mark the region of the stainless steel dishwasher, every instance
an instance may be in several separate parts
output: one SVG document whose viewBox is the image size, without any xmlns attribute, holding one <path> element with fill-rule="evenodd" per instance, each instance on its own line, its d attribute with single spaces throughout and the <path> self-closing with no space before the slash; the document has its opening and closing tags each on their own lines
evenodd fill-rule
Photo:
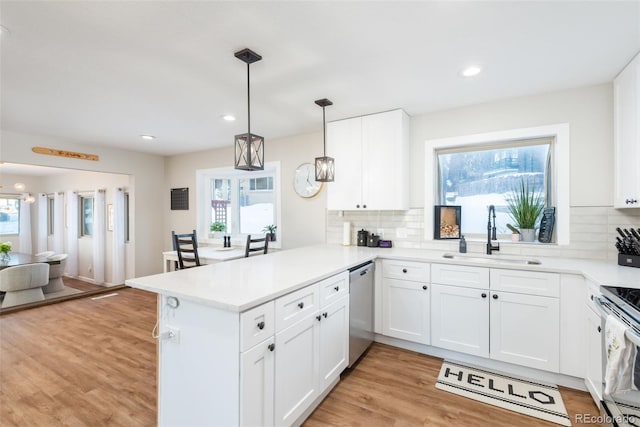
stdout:
<svg viewBox="0 0 640 427">
<path fill-rule="evenodd" d="M 375 266 L 373 262 L 369 262 L 350 269 L 350 329 L 349 352 L 349 368 L 353 365 L 372 343 L 374 334 L 373 330 L 374 324 L 373 308 L 374 298 L 374 272 Z"/>
</svg>

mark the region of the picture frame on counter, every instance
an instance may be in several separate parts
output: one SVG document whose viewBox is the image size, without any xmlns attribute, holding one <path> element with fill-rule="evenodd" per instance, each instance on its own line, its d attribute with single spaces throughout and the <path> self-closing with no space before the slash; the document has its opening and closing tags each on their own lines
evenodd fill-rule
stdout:
<svg viewBox="0 0 640 427">
<path fill-rule="evenodd" d="M 451 239 L 460 239 L 461 235 L 461 206 L 449 205 L 436 205 L 434 208 L 434 239 L 438 240 Z"/>
</svg>

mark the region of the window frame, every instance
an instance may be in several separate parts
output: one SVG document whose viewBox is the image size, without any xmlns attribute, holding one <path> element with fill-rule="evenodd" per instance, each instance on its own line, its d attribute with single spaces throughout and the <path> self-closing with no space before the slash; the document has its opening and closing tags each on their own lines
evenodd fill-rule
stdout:
<svg viewBox="0 0 640 427">
<path fill-rule="evenodd" d="M 0 236 L 19 236 L 20 232 L 20 218 L 21 208 L 20 197 L 19 195 L 9 194 L 2 194 L 1 196 L 0 194 L 0 199 L 13 200 L 18 200 L 18 231 L 15 233 L 0 233 Z"/>
<path fill-rule="evenodd" d="M 80 238 L 87 237 L 93 237 L 93 230 L 91 230 L 91 233 L 86 233 L 84 215 L 84 200 L 91 200 L 91 207 L 92 225 L 95 214 L 95 199 L 94 195 L 78 195 L 79 217 L 79 229 L 78 234 Z"/>
<path fill-rule="evenodd" d="M 265 162 L 265 166 L 264 171 L 259 171 L 249 172 L 226 167 L 196 170 L 196 184 L 197 230 L 200 235 L 199 240 L 204 241 L 208 240 L 210 221 L 210 217 L 209 213 L 211 209 L 210 203 L 212 191 L 211 184 L 211 179 L 252 179 L 264 177 L 265 174 L 273 175 L 273 190 L 275 194 L 274 208 L 275 210 L 275 220 L 278 227 L 278 235 L 281 236 L 283 227 L 281 217 L 282 211 L 281 202 L 282 198 L 281 171 L 281 164 L 279 160 L 272 162 Z M 277 238 L 275 242 L 270 242 L 269 247 L 281 248 L 281 239 Z M 232 234 L 232 238 L 246 235 L 247 234 Z M 245 190 L 253 192 L 261 192 L 266 190 Z"/>
<path fill-rule="evenodd" d="M 442 179 L 442 170 L 439 156 L 466 153 L 477 153 L 498 150 L 509 150 L 529 147 L 544 146 L 548 146 L 547 158 L 545 159 L 543 169 L 543 175 L 544 207 L 556 206 L 556 197 L 553 182 L 554 146 L 555 142 L 554 138 L 535 138 L 533 139 L 521 139 L 510 141 L 505 141 L 499 144 L 489 144 L 461 146 L 453 148 L 438 148 L 434 149 L 434 153 L 436 165 L 434 172 L 435 187 L 436 187 L 435 197 L 437 205 L 447 206 L 446 198 L 446 194 L 443 190 Z M 468 238 L 486 238 L 486 223 L 482 232 L 463 230 L 460 231 Z M 511 233 L 498 233 L 498 239 L 510 239 Z M 504 205 L 495 204 L 497 212 L 500 206 L 506 207 L 506 200 Z M 465 209 L 463 205 L 462 213 L 464 218 Z M 452 203 L 451 206 L 456 205 L 460 205 L 460 203 Z M 461 224 L 465 225 L 465 220 L 463 219 Z"/>
<path fill-rule="evenodd" d="M 556 209 L 556 224 L 554 233 L 556 237 L 555 245 L 568 245 L 570 241 L 570 185 L 569 181 L 570 173 L 570 127 L 568 123 L 561 123 L 552 125 L 517 129 L 427 140 L 425 141 L 424 188 L 424 240 L 433 240 L 433 220 L 434 216 L 433 207 L 437 199 L 437 175 L 438 159 L 435 151 L 442 149 L 451 149 L 466 147 L 504 146 L 518 140 L 526 139 L 531 140 L 545 138 L 553 138 L 550 174 L 552 174 L 551 181 L 553 187 L 552 192 Z"/>
</svg>

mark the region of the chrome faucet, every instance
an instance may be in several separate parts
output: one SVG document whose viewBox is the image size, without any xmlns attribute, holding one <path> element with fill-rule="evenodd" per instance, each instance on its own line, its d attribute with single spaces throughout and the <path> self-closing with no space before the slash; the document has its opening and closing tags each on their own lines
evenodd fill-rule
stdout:
<svg viewBox="0 0 640 427">
<path fill-rule="evenodd" d="M 489 209 L 487 232 L 487 237 L 486 254 L 491 255 L 493 251 L 499 251 L 499 242 L 495 246 L 492 244 L 492 240 L 497 240 L 496 231 L 496 221 L 495 206 L 490 204 Z M 493 216 L 493 227 L 491 222 Z"/>
</svg>

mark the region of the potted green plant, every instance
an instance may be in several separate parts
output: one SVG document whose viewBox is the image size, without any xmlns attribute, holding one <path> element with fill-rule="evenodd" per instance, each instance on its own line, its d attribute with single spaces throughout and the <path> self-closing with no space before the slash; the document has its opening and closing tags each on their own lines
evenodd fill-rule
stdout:
<svg viewBox="0 0 640 427">
<path fill-rule="evenodd" d="M 508 212 L 518 228 L 521 236 L 521 241 L 530 242 L 535 241 L 535 226 L 544 208 L 545 204 L 544 197 L 540 194 L 535 192 L 527 182 L 523 179 L 518 187 L 514 189 L 511 196 L 506 199 Z"/>
<path fill-rule="evenodd" d="M 270 241 L 276 241 L 276 234 L 277 226 L 272 224 L 273 225 L 268 225 L 263 228 L 262 231 L 266 233 Z"/>
<path fill-rule="evenodd" d="M 12 247 L 11 242 L 2 242 L 4 243 L 0 243 L 0 260 L 5 262 L 9 260 L 10 257 L 9 252 L 11 251 Z"/>
<path fill-rule="evenodd" d="M 210 235 L 211 239 L 216 237 L 216 233 L 223 232 L 226 230 L 226 224 L 222 222 L 218 221 L 214 222 L 210 225 L 210 231 L 211 231 Z"/>
</svg>

